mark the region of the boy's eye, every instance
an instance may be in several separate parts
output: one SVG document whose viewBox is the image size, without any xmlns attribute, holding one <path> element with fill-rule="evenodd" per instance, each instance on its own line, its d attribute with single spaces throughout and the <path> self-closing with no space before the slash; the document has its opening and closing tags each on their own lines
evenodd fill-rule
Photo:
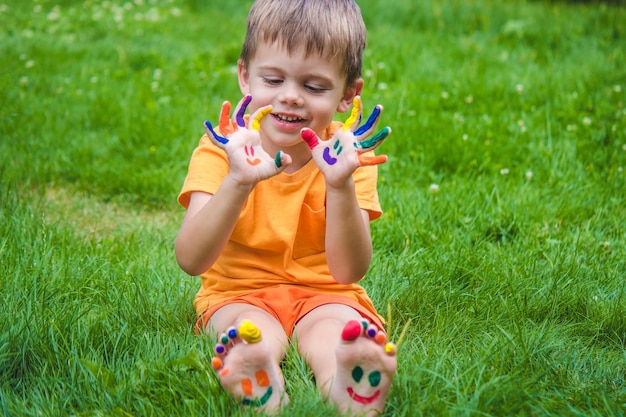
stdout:
<svg viewBox="0 0 626 417">
<path fill-rule="evenodd" d="M 311 84 L 305 86 L 305 87 L 312 92 L 317 93 L 321 93 L 328 90 L 326 89 L 328 88 L 321 87 L 314 85 L 309 85 Z"/>
<path fill-rule="evenodd" d="M 281 79 L 275 78 L 263 78 L 264 82 L 270 85 L 279 85 L 282 81 Z"/>
</svg>

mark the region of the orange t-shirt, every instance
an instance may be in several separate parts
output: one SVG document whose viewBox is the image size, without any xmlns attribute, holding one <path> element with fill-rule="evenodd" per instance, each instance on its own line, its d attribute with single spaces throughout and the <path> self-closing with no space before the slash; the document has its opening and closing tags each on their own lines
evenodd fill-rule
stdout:
<svg viewBox="0 0 626 417">
<path fill-rule="evenodd" d="M 224 250 L 210 269 L 201 275 L 201 286 L 194 303 L 197 313 L 201 314 L 209 307 L 233 297 L 251 293 L 256 290 L 287 285 L 297 285 L 324 293 L 344 295 L 355 300 L 376 315 L 374 306 L 363 288 L 357 284 L 342 285 L 337 283 L 330 274 L 325 255 L 325 180 L 315 162 L 311 160 L 303 168 L 292 174 L 282 173 L 258 183 L 247 198 L 235 228 Z M 212 143 L 205 134 L 192 155 L 187 176 L 178 199 L 181 206 L 188 207 L 191 193 L 197 191 L 215 194 L 229 170 L 228 158 L 223 150 Z M 377 166 L 359 167 L 353 175 L 359 207 L 368 211 L 372 221 L 382 214 L 376 189 L 377 175 Z M 324 132 L 322 139 L 327 141 L 342 124 L 334 121 Z"/>
</svg>

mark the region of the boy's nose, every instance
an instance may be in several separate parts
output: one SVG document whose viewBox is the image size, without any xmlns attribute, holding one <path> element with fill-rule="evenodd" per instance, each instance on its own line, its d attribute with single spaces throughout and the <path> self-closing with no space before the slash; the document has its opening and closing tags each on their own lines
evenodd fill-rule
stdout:
<svg viewBox="0 0 626 417">
<path fill-rule="evenodd" d="M 284 84 L 279 98 L 283 103 L 295 106 L 303 106 L 303 99 L 299 88 L 292 84 Z"/>
</svg>

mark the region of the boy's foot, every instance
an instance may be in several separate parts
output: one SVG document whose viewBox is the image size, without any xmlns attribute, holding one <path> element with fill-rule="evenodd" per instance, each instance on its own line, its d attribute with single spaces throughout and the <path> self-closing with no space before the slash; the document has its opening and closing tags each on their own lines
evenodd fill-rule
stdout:
<svg viewBox="0 0 626 417">
<path fill-rule="evenodd" d="M 284 386 L 284 381 L 278 364 L 273 362 L 267 343 L 262 340 L 260 329 L 248 320 L 244 320 L 238 328 L 231 327 L 226 333 L 221 335 L 215 349 L 216 356 L 212 358 L 212 365 L 216 372 L 224 389 L 244 405 L 253 406 L 268 412 L 277 410 L 283 402 L 287 402 Z"/>
<path fill-rule="evenodd" d="M 387 341 L 385 334 L 366 321 L 351 320 L 346 325 L 342 333 L 341 340 L 336 350 L 337 360 L 337 374 L 330 393 L 330 400 L 336 404 L 341 412 L 351 415 L 362 415 L 373 416 L 382 413 L 391 384 L 397 368 L 396 348 L 394 344 Z"/>
</svg>

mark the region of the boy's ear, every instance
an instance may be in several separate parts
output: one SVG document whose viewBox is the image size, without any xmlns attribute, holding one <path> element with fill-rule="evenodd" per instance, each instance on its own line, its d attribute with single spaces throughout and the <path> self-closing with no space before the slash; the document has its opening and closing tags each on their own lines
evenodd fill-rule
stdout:
<svg viewBox="0 0 626 417">
<path fill-rule="evenodd" d="M 249 74 L 245 65 L 241 59 L 239 59 L 237 65 L 238 80 L 241 93 L 245 95 L 249 93 Z"/>
<path fill-rule="evenodd" d="M 343 113 L 347 111 L 352 105 L 354 97 L 361 94 L 363 88 L 364 82 L 363 78 L 359 78 L 346 88 L 343 96 L 337 108 L 337 112 Z"/>
</svg>

